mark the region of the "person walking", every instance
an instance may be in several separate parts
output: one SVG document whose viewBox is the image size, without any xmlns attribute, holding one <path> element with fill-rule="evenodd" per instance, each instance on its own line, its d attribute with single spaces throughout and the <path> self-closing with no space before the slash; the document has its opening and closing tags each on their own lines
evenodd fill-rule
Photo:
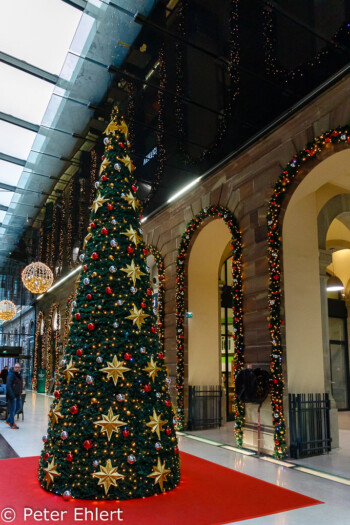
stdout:
<svg viewBox="0 0 350 525">
<path fill-rule="evenodd" d="M 7 377 L 6 388 L 6 392 L 8 403 L 8 409 L 9 415 L 5 422 L 9 425 L 11 429 L 18 429 L 19 427 L 15 424 L 14 420 L 15 414 L 21 410 L 21 396 L 23 387 L 23 383 L 21 373 L 20 374 L 21 367 L 19 363 L 17 363 L 10 370 Z"/>
<path fill-rule="evenodd" d="M 1 374 L 1 379 L 3 380 L 3 384 L 6 385 L 8 373 L 8 366 L 5 366 L 2 370 L 0 376 Z"/>
</svg>

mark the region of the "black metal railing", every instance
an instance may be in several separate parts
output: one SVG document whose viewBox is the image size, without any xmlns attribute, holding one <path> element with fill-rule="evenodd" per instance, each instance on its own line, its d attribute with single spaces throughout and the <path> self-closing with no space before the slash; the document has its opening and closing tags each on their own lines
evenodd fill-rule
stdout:
<svg viewBox="0 0 350 525">
<path fill-rule="evenodd" d="M 221 386 L 216 385 L 212 386 L 189 386 L 189 411 L 188 430 L 197 430 L 211 428 L 221 426 L 221 412 L 222 390 Z"/>
<path fill-rule="evenodd" d="M 328 394 L 289 394 L 289 415 L 290 437 L 290 456 L 295 459 L 322 454 L 331 451 L 330 419 L 329 415 L 330 407 L 330 402 Z"/>
</svg>

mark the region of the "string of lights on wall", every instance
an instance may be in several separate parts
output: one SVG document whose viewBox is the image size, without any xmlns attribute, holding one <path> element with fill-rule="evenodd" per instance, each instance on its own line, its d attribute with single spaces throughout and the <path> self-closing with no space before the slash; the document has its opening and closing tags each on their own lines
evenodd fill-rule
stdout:
<svg viewBox="0 0 350 525">
<path fill-rule="evenodd" d="M 232 236 L 232 271 L 233 283 L 232 287 L 233 297 L 233 331 L 234 353 L 233 366 L 235 377 L 244 366 L 243 298 L 242 283 L 242 247 L 241 234 L 234 215 L 227 209 L 218 205 L 214 205 L 203 209 L 189 222 L 181 238 L 177 259 L 176 274 L 176 325 L 177 347 L 177 376 L 176 385 L 178 396 L 178 430 L 183 429 L 185 424 L 184 411 L 184 394 L 185 346 L 186 286 L 187 269 L 186 262 L 189 248 L 193 235 L 203 224 L 206 219 L 223 219 L 227 225 Z M 245 410 L 244 403 L 238 401 L 234 390 L 234 410 L 235 420 L 234 427 L 238 446 L 242 446 Z"/>
<path fill-rule="evenodd" d="M 67 344 L 71 324 L 72 316 L 72 311 L 74 304 L 76 293 L 75 291 L 69 295 L 66 306 L 64 319 L 64 323 L 63 344 L 63 348 L 65 348 Z"/>
<path fill-rule="evenodd" d="M 72 177 L 69 184 L 68 193 L 67 217 L 66 232 L 67 232 L 66 239 L 66 247 L 67 245 L 66 254 L 68 268 L 72 268 L 73 264 L 72 256 L 73 244 L 73 215 L 74 193 L 74 177 Z"/>
<path fill-rule="evenodd" d="M 277 18 L 275 9 L 267 5 L 263 10 L 263 34 L 265 42 L 265 63 L 266 73 L 271 76 L 279 79 L 285 83 L 302 77 L 312 69 L 316 67 L 321 69 L 328 57 L 333 47 L 337 47 L 341 43 L 348 46 L 350 34 L 350 26 L 347 22 L 342 25 L 330 40 L 332 44 L 327 44 L 317 53 L 311 58 L 303 63 L 292 69 L 285 68 L 278 59 L 277 46 Z"/>
<path fill-rule="evenodd" d="M 128 102 L 126 118 L 127 117 L 129 135 L 128 136 L 130 144 L 130 151 L 133 155 L 134 151 L 135 139 L 135 115 L 136 111 L 135 110 L 136 88 L 134 82 L 131 81 L 127 83 Z"/>
<path fill-rule="evenodd" d="M 35 332 L 34 351 L 33 373 L 33 377 L 32 384 L 33 390 L 37 390 L 38 378 L 39 358 L 38 354 L 39 344 L 39 337 L 42 335 L 41 332 L 42 323 L 45 322 L 45 317 L 43 312 L 39 311 L 37 315 Z M 43 368 L 43 351 L 41 357 L 40 367 Z"/>
<path fill-rule="evenodd" d="M 54 347 L 51 346 L 53 329 L 53 317 L 56 311 L 57 313 L 57 322 L 59 327 L 60 320 L 60 316 L 59 303 L 55 302 L 51 305 L 48 317 L 46 321 L 46 326 L 44 331 L 43 346 L 43 357 L 46 363 L 46 380 L 45 387 L 46 391 L 49 389 L 52 376 L 52 371 L 53 357 L 54 353 L 56 358 L 55 365 L 55 371 L 57 377 L 57 372 L 59 365 L 58 357 L 59 335 L 59 329 L 58 332 L 58 336 L 54 340 Z"/>
<path fill-rule="evenodd" d="M 64 197 L 60 203 L 60 224 L 59 235 L 58 244 L 59 242 L 58 249 L 58 256 L 57 261 L 58 271 L 55 277 L 59 277 L 62 273 L 62 271 L 64 260 L 64 251 L 66 242 L 66 222 L 65 217 L 66 219 L 66 201 Z"/>
<path fill-rule="evenodd" d="M 159 250 L 155 246 L 151 245 L 146 245 L 146 247 L 148 254 L 153 255 L 155 260 L 158 272 L 158 279 L 159 283 L 158 288 L 158 302 L 157 311 L 158 325 L 157 323 L 160 345 L 161 349 L 164 356 L 165 356 L 165 343 L 164 320 L 164 310 L 165 288 L 165 274 L 164 261 L 162 256 Z"/>
<path fill-rule="evenodd" d="M 202 161 L 213 153 L 218 147 L 227 134 L 229 124 L 232 113 L 233 105 L 239 94 L 239 84 L 240 80 L 239 71 L 240 58 L 239 29 L 238 23 L 239 17 L 239 8 L 240 0 L 231 0 L 230 5 L 230 13 L 228 18 L 229 30 L 227 57 L 226 66 L 224 72 L 224 77 L 227 77 L 228 81 L 227 93 L 225 97 L 225 105 L 218 120 L 218 126 L 215 139 L 209 147 L 204 150 L 198 159 L 192 157 L 185 146 L 186 112 L 186 105 L 184 101 L 186 94 L 185 90 L 187 65 L 185 60 L 186 56 L 183 45 L 180 41 L 176 43 L 176 84 L 175 107 L 175 119 L 179 138 L 177 146 L 178 150 L 182 153 L 186 164 L 191 165 Z M 187 33 L 187 22 L 189 3 L 185 0 L 179 5 L 177 31 L 182 37 L 186 37 Z"/>
<path fill-rule="evenodd" d="M 285 422 L 283 404 L 283 397 L 284 383 L 282 367 L 283 363 L 283 352 L 281 326 L 285 324 L 281 316 L 281 300 L 282 296 L 281 283 L 281 227 L 280 214 L 283 202 L 288 189 L 303 165 L 312 158 L 317 158 L 317 154 L 334 144 L 350 144 L 349 125 L 345 128 L 339 128 L 326 132 L 310 142 L 304 150 L 293 156 L 276 183 L 272 197 L 269 203 L 267 216 L 268 242 L 269 285 L 268 296 L 268 307 L 269 311 L 268 324 L 271 341 L 271 356 L 270 369 L 272 377 L 272 384 L 271 399 L 273 415 L 274 435 L 274 457 L 283 458 L 287 452 L 287 448 L 285 436 Z"/>
</svg>

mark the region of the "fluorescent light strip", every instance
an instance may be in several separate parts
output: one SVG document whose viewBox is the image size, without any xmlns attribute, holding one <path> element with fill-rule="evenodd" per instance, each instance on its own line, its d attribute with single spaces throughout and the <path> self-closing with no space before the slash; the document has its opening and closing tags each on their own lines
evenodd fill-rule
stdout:
<svg viewBox="0 0 350 525">
<path fill-rule="evenodd" d="M 43 294 L 39 295 L 36 300 L 40 300 L 45 294 L 49 293 L 54 289 L 59 286 L 73 275 L 82 269 L 82 265 L 80 265 L 68 274 L 63 278 L 53 285 L 48 291 Z"/>
<path fill-rule="evenodd" d="M 200 181 L 202 177 L 198 177 L 190 183 L 180 190 L 167 200 L 167 203 L 169 203 L 173 201 L 186 192 L 194 186 Z"/>
<path fill-rule="evenodd" d="M 275 459 L 271 457 L 265 456 L 260 456 L 259 459 L 282 466 L 284 466 L 288 468 L 292 468 L 295 467 L 295 464 L 279 460 Z"/>
<path fill-rule="evenodd" d="M 147 217 L 144 217 L 140 220 L 141 224 L 142 224 L 147 221 Z"/>
<path fill-rule="evenodd" d="M 244 455 L 251 456 L 255 456 L 256 454 L 256 452 L 251 451 L 243 449 L 242 449 L 228 445 L 221 445 L 221 448 L 239 453 Z"/>
<path fill-rule="evenodd" d="M 350 479 L 344 478 L 338 476 L 325 473 L 320 471 L 316 471 L 316 470 L 298 466 L 293 469 L 294 470 L 309 474 L 318 477 L 332 481 L 342 484 L 350 486 Z"/>
</svg>

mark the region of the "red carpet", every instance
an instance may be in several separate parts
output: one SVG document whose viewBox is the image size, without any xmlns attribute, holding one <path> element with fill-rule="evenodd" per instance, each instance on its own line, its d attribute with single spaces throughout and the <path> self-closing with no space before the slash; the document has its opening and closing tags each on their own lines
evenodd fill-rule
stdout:
<svg viewBox="0 0 350 525">
<path fill-rule="evenodd" d="M 168 493 L 144 499 L 118 502 L 92 502 L 84 500 L 76 500 L 64 501 L 62 497 L 51 495 L 42 489 L 37 480 L 38 457 L 32 457 L 0 460 L 0 522 L 8 522 L 11 517 L 11 510 L 6 514 L 2 514 L 4 508 L 11 508 L 16 512 L 15 525 L 45 523 L 64 523 L 64 525 L 73 525 L 77 523 L 95 524 L 152 525 L 218 525 L 280 512 L 317 504 L 321 502 L 252 477 L 198 458 L 182 452 L 182 481 L 178 488 Z M 36 518 L 24 509 L 59 511 L 53 516 L 36 514 Z M 97 518 L 95 512 L 109 511 Z M 94 511 L 89 513 L 84 516 L 85 509 Z M 123 511 L 118 517 L 117 508 Z M 109 515 L 111 510 L 115 511 L 115 515 Z M 76 508 L 83 509 L 75 512 Z"/>
</svg>

